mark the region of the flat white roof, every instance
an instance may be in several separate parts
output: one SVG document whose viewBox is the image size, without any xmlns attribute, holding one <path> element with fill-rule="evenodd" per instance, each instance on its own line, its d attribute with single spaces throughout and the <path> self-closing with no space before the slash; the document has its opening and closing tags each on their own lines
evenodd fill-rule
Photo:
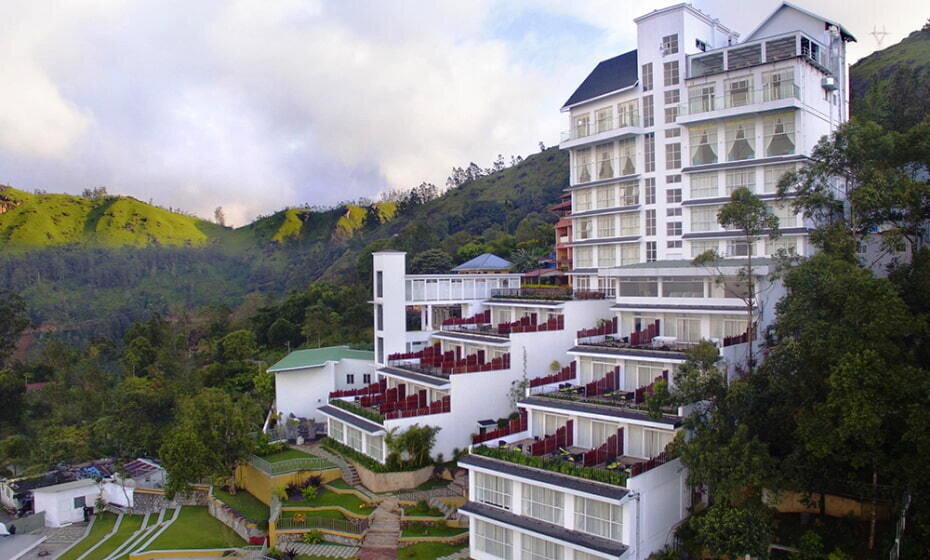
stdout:
<svg viewBox="0 0 930 560">
<path fill-rule="evenodd" d="M 95 487 L 98 483 L 93 479 L 81 479 L 78 480 L 42 488 L 34 489 L 32 493 L 58 493 L 77 489 Z"/>
</svg>

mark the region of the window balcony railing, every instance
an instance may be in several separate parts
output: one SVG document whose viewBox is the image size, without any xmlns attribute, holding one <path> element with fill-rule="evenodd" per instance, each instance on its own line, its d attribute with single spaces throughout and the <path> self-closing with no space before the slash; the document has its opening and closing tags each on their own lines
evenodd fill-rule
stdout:
<svg viewBox="0 0 930 560">
<path fill-rule="evenodd" d="M 617 118 L 602 119 L 577 122 L 570 130 L 561 132 L 561 142 L 579 139 L 598 134 L 606 133 L 640 126 L 639 112 L 625 112 Z"/>
<path fill-rule="evenodd" d="M 720 94 L 710 93 L 695 97 L 690 97 L 689 102 L 679 105 L 679 116 L 695 115 L 708 112 L 754 105 L 760 103 L 786 99 L 800 99 L 800 88 L 792 82 L 783 82 L 779 84 L 772 84 L 761 89 L 747 90 L 730 90 Z"/>
<path fill-rule="evenodd" d="M 688 56 L 688 80 L 710 75 L 798 57 L 824 69 L 830 66 L 828 51 L 824 46 L 801 32 L 793 32 L 771 37 L 755 42 L 735 44 Z"/>
</svg>

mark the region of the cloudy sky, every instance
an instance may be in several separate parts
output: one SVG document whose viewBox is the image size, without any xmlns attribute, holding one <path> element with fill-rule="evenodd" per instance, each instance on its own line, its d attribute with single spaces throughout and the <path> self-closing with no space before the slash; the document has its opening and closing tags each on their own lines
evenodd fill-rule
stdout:
<svg viewBox="0 0 930 560">
<path fill-rule="evenodd" d="M 634 0 L 515 0 L 333 1 L 297 0 L 121 0 L 0 0 L 0 184 L 72 194 L 93 186 L 207 216 L 222 205 L 230 222 L 239 225 L 287 205 L 327 204 L 429 181 L 442 185 L 451 167 L 473 161 L 487 167 L 497 154 L 525 154 L 535 151 L 539 141 L 554 145 L 565 123 L 558 107 L 598 61 L 634 47 L 634 17 L 671 3 Z M 924 0 L 810 0 L 805 7 L 844 24 L 860 41 L 849 49 L 853 61 L 877 47 L 870 33 L 876 25 L 887 30 L 886 47 L 922 25 L 930 13 Z M 774 0 L 697 0 L 694 4 L 744 34 L 779 4 Z"/>
</svg>

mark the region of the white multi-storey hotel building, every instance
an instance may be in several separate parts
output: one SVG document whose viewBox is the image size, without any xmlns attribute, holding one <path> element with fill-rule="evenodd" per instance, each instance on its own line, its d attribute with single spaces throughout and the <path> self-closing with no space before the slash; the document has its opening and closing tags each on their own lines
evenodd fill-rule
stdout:
<svg viewBox="0 0 930 560">
<path fill-rule="evenodd" d="M 536 560 L 642 559 L 666 545 L 695 502 L 680 461 L 664 451 L 680 430 L 687 409 L 665 410 L 658 418 L 644 413 L 641 398 L 659 377 L 673 384 L 675 368 L 685 360 L 684 348 L 703 339 L 716 343 L 731 374 L 744 362 L 750 341 L 744 290 L 736 276 L 752 254 L 760 290 L 751 304 L 757 334 L 772 321 L 781 286 L 765 281 L 772 256 L 784 251 L 806 256 L 813 251 L 807 237 L 812 225 L 775 197 L 775 187 L 783 172 L 804 164 L 817 141 L 849 117 L 845 42 L 853 39 L 840 25 L 785 2 L 744 38 L 711 17 L 684 3 L 637 17 L 637 49 L 599 63 L 563 106 L 571 121 L 560 146 L 571 155 L 572 282 L 575 292 L 601 291 L 611 298 L 612 319 L 576 333 L 569 382 L 536 383 L 519 403 L 522 419 L 497 432 L 459 463 L 469 469 L 469 501 L 460 511 L 471 519 L 470 556 L 478 560 L 526 558 Z M 747 246 L 738 232 L 721 229 L 715 215 L 734 189 L 746 186 L 765 201 L 779 218 L 782 237 Z M 692 258 L 713 248 L 722 258 L 712 270 L 690 264 Z"/>
</svg>

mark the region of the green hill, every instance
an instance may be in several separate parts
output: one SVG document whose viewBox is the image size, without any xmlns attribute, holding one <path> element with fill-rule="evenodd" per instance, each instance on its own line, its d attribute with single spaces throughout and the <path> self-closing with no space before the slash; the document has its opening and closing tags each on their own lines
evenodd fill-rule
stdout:
<svg viewBox="0 0 930 560">
<path fill-rule="evenodd" d="M 924 120 L 930 115 L 930 26 L 914 32 L 900 42 L 871 54 L 850 67 L 851 112 L 854 117 L 875 121 L 888 128 L 903 131 Z"/>
<path fill-rule="evenodd" d="M 552 235 L 545 224 L 556 220 L 545 208 L 556 201 L 568 182 L 568 155 L 553 147 L 506 169 L 472 180 L 428 202 L 405 200 L 365 206 L 349 205 L 322 211 L 289 207 L 236 230 L 149 205 L 129 197 L 92 197 L 27 193 L 7 186 L 0 189 L 0 286 L 20 292 L 27 300 L 35 324 L 77 336 L 119 336 L 128 325 L 153 313 L 176 313 L 208 306 L 237 307 L 253 292 L 272 297 L 303 290 L 317 279 L 343 283 L 370 282 L 371 251 L 387 247 L 406 250 L 413 255 L 440 246 L 459 261 L 467 251 L 491 249 L 505 255 L 532 237 L 550 244 Z"/>
</svg>

